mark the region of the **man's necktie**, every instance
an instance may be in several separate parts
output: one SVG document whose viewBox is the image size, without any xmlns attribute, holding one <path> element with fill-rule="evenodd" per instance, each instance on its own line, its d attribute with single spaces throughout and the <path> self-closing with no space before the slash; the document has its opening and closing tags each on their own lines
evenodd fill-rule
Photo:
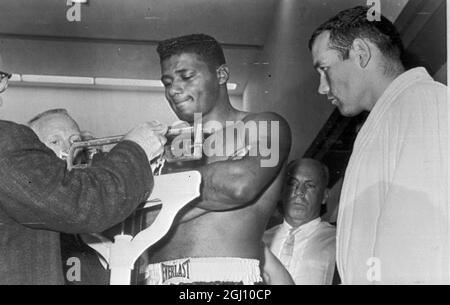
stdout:
<svg viewBox="0 0 450 305">
<path fill-rule="evenodd" d="M 294 246 L 295 240 L 295 234 L 293 234 L 294 229 L 290 229 L 288 236 L 285 241 L 281 250 L 280 260 L 287 270 L 289 266 L 293 253 Z"/>
</svg>

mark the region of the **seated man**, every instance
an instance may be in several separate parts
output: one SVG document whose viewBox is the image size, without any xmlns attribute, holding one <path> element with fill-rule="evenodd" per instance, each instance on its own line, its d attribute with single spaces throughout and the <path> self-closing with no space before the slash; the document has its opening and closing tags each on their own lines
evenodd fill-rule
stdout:
<svg viewBox="0 0 450 305">
<path fill-rule="evenodd" d="M 291 139 L 289 126 L 283 118 L 274 113 L 250 113 L 237 110 L 230 103 L 227 87 L 229 73 L 221 46 L 214 38 L 201 34 L 195 34 L 162 41 L 157 50 L 160 56 L 163 83 L 169 104 L 180 119 L 193 124 L 197 115 L 202 122 L 204 129 L 210 133 L 203 146 L 204 159 L 191 166 L 202 174 L 201 196 L 182 211 L 178 221 L 166 237 L 150 249 L 150 264 L 147 269 L 147 284 L 207 283 L 228 284 L 252 284 L 264 282 L 261 270 L 264 257 L 261 241 L 269 217 L 274 211 L 277 197 L 281 189 L 284 165 L 290 149 Z M 264 148 L 268 148 L 270 143 L 270 152 L 264 155 Z M 271 258 L 266 258 L 269 264 Z"/>
<path fill-rule="evenodd" d="M 37 115 L 28 122 L 29 127 L 34 131 L 42 143 L 54 151 L 57 156 L 62 159 L 66 158 L 72 141 L 77 141 L 81 140 L 81 133 L 78 124 L 73 120 L 65 109 L 51 109 Z"/>
<path fill-rule="evenodd" d="M 326 222 L 322 222 L 319 216 L 322 204 L 325 204 L 328 196 L 328 170 L 325 165 L 318 161 L 310 159 L 302 159 L 291 162 L 288 166 L 288 174 L 284 188 L 282 201 L 283 205 L 284 219 L 283 223 L 268 230 L 264 235 L 264 242 L 269 246 L 271 251 L 278 257 L 292 276 L 297 285 L 312 284 L 319 285 L 332 284 L 335 265 L 336 229 Z"/>
<path fill-rule="evenodd" d="M 67 155 L 72 141 L 84 140 L 81 133 L 78 125 L 65 109 L 51 109 L 37 115 L 28 122 L 29 127 L 34 131 L 40 140 L 56 154 L 59 158 L 64 159 Z M 92 284 L 109 284 L 109 272 L 102 267 L 94 250 L 89 247 L 76 235 L 61 233 L 61 252 L 63 267 L 63 271 L 67 272 L 70 266 L 66 263 L 70 258 L 75 257 L 80 260 L 80 278 L 73 277 L 74 280 L 70 280 L 66 277 L 66 284 L 81 284 L 85 285 Z"/>
</svg>

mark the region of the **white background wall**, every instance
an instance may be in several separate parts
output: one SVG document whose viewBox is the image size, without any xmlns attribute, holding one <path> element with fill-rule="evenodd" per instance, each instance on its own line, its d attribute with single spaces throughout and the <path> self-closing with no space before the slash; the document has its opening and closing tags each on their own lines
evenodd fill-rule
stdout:
<svg viewBox="0 0 450 305">
<path fill-rule="evenodd" d="M 162 92 L 113 90 L 82 89 L 62 88 L 30 87 L 17 87 L 10 88 L 0 96 L 3 102 L 0 108 L 0 119 L 12 121 L 19 123 L 25 123 L 35 115 L 48 109 L 55 108 L 65 108 L 78 123 L 81 129 L 90 131 L 97 137 L 116 135 L 125 133 L 140 122 L 155 120 L 170 124 L 178 119 L 172 111 Z M 238 108 L 242 108 L 242 98 L 238 96 L 231 96 L 232 103 Z"/>
</svg>

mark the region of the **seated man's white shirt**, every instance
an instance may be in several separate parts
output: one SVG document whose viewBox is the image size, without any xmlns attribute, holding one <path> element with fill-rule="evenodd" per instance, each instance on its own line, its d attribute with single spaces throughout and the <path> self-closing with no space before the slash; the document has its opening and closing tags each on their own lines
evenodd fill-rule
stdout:
<svg viewBox="0 0 450 305">
<path fill-rule="evenodd" d="M 337 261 L 339 271 L 343 284 L 413 284 L 450 283 L 449 258 L 448 157 L 447 87 L 435 82 L 423 68 L 416 68 L 406 72 L 394 80 L 378 101 L 358 134 L 346 172 L 340 200 L 337 230 Z"/>
<path fill-rule="evenodd" d="M 336 229 L 328 223 L 322 222 L 320 217 L 295 229 L 292 234 L 295 234 L 295 240 L 292 258 L 290 262 L 288 270 L 296 285 L 328 285 L 332 284 L 335 266 L 335 257 Z M 283 223 L 266 231 L 264 235 L 264 241 L 277 258 L 281 257 L 282 248 L 292 228 L 285 220 Z"/>
</svg>

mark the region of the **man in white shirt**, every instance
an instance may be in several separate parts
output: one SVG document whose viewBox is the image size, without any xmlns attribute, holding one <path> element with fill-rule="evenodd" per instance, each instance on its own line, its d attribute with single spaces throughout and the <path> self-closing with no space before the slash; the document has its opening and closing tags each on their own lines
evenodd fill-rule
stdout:
<svg viewBox="0 0 450 305">
<path fill-rule="evenodd" d="M 275 255 L 284 265 L 297 285 L 327 285 L 332 284 L 335 266 L 335 252 L 336 230 L 332 225 L 321 221 L 320 214 L 321 206 L 326 203 L 329 192 L 327 188 L 328 180 L 328 170 L 325 165 L 316 160 L 310 159 L 293 160 L 288 166 L 288 173 L 283 192 L 283 206 L 284 222 L 266 231 L 264 237 L 264 241 Z"/>
<path fill-rule="evenodd" d="M 398 32 L 390 21 L 382 16 L 379 21 L 368 21 L 368 7 L 357 7 L 343 11 L 319 27 L 312 36 L 310 43 L 314 65 L 320 75 L 319 93 L 326 95 L 344 116 L 354 116 L 364 111 L 371 112 L 358 134 L 346 172 L 341 194 L 337 228 L 337 264 L 343 284 L 450 284 L 448 177 L 448 114 L 447 88 L 442 84 L 435 82 L 424 68 L 416 68 L 406 71 L 402 63 L 403 46 Z"/>
</svg>

